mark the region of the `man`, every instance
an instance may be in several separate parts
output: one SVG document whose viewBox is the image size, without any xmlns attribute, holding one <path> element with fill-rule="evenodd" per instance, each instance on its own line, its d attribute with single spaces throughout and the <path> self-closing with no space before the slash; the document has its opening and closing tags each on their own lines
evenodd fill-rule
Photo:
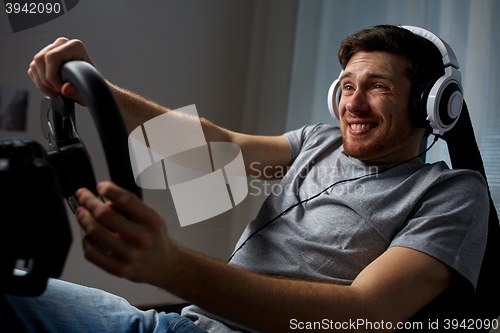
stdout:
<svg viewBox="0 0 500 333">
<path fill-rule="evenodd" d="M 248 331 L 279 332 L 297 329 L 400 329 L 405 321 L 449 287 L 466 294 L 474 290 L 485 246 L 488 206 L 486 185 L 478 173 L 449 170 L 441 163 L 426 165 L 416 159 L 425 129 L 417 127 L 410 120 L 409 99 L 416 82 L 428 75 L 423 55 L 435 53 L 432 44 L 399 27 L 380 26 L 346 38 L 339 53 L 344 72 L 341 78 L 340 129 L 324 125 L 309 126 L 275 137 L 245 135 L 229 131 L 201 120 L 207 141 L 228 141 L 240 145 L 250 177 L 264 174 L 256 167 L 289 168 L 279 185 L 292 190 L 268 197 L 256 219 L 245 230 L 230 263 L 226 265 L 179 247 L 169 237 L 163 219 L 156 211 L 128 192 L 109 182 L 99 183 L 98 192 L 110 201 L 103 203 L 85 188 L 76 192 L 80 206 L 76 216 L 87 234 L 83 241 L 86 258 L 112 274 L 164 288 L 195 305 L 183 310 L 182 325 L 189 325 L 189 317 L 203 330 L 214 332 Z M 37 299 L 5 296 L 5 302 L 30 329 L 44 324 L 43 304 L 62 302 L 70 305 L 51 309 L 49 327 L 65 327 L 77 332 L 89 328 L 94 331 L 128 331 L 173 329 L 171 315 L 136 312 L 121 300 L 100 292 L 52 281 L 46 293 Z M 70 83 L 62 85 L 57 73 L 62 63 L 77 59 L 92 62 L 81 41 L 59 38 L 35 56 L 28 73 L 40 90 L 51 97 L 61 93 L 82 103 L 82 98 Z M 168 110 L 109 83 L 129 130 Z M 110 256 L 96 249 L 95 242 L 112 251 Z M 128 220 L 110 207 L 115 206 L 129 214 Z M 315 197 L 326 186 L 327 191 Z M 435 57 L 431 64 L 441 61 Z"/>
</svg>

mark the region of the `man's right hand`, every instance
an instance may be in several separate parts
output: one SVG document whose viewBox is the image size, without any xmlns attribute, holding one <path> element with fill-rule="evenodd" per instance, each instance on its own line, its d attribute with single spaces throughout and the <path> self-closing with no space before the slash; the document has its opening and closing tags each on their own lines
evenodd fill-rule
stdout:
<svg viewBox="0 0 500 333">
<path fill-rule="evenodd" d="M 71 40 L 61 37 L 56 40 L 51 44 L 44 48 L 35 55 L 28 69 L 28 74 L 38 89 L 51 98 L 56 98 L 60 92 L 67 97 L 76 100 L 80 105 L 85 105 L 83 98 L 74 85 L 68 82 L 63 85 L 60 76 L 60 69 L 63 64 L 72 60 L 80 60 L 88 62 L 95 67 L 83 43 L 79 40 Z"/>
</svg>

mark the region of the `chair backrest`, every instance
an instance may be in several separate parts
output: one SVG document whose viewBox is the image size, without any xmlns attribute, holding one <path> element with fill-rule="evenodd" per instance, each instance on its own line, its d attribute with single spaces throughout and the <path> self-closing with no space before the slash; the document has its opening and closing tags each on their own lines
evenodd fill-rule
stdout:
<svg viewBox="0 0 500 333">
<path fill-rule="evenodd" d="M 498 318 L 500 314 L 500 285 L 499 281 L 500 243 L 500 233 L 499 218 L 492 199 L 489 192 L 490 203 L 489 212 L 488 237 L 477 288 L 475 293 L 471 295 L 455 294 L 450 290 L 444 292 L 408 320 L 415 323 L 422 323 L 424 328 L 438 328 L 428 326 L 437 323 L 440 329 L 445 329 L 447 324 L 453 325 L 454 331 L 461 330 L 469 332 L 471 328 L 477 331 L 489 331 L 493 320 Z M 484 167 L 474 134 L 467 106 L 464 100 L 462 112 L 459 120 L 452 130 L 446 133 L 442 138 L 447 142 L 451 162 L 454 169 L 468 169 L 478 171 L 486 179 Z"/>
</svg>

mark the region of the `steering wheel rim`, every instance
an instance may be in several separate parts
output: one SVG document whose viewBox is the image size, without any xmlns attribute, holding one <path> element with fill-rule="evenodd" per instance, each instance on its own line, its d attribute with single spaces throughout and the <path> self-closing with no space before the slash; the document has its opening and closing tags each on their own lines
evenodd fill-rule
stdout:
<svg viewBox="0 0 500 333">
<path fill-rule="evenodd" d="M 128 151 L 128 134 L 121 113 L 115 100 L 108 86 L 102 77 L 94 67 L 88 63 L 83 61 L 71 61 L 64 64 L 61 68 L 60 75 L 63 83 L 70 82 L 75 85 L 82 96 L 91 114 L 97 129 L 106 159 L 111 181 L 142 198 L 142 192 L 141 188 L 137 186 L 134 179 Z M 67 119 L 71 118 L 74 111 L 74 103 L 76 102 L 61 95 L 52 103 L 53 112 L 59 114 L 63 119 Z M 56 131 L 55 136 L 67 136 L 67 133 L 61 133 L 62 129 L 55 128 Z"/>
</svg>

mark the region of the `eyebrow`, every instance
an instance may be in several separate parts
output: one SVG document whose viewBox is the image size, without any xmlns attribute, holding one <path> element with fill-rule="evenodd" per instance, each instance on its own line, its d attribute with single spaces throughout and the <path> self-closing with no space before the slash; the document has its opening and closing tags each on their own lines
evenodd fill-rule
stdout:
<svg viewBox="0 0 500 333">
<path fill-rule="evenodd" d="M 392 82 L 394 81 L 392 77 L 388 75 L 380 73 L 376 73 L 373 72 L 369 73 L 368 72 L 368 77 L 371 78 L 378 78 L 387 80 Z M 355 74 L 352 72 L 343 72 L 339 80 L 339 82 L 342 82 L 343 79 L 353 76 Z"/>
</svg>

